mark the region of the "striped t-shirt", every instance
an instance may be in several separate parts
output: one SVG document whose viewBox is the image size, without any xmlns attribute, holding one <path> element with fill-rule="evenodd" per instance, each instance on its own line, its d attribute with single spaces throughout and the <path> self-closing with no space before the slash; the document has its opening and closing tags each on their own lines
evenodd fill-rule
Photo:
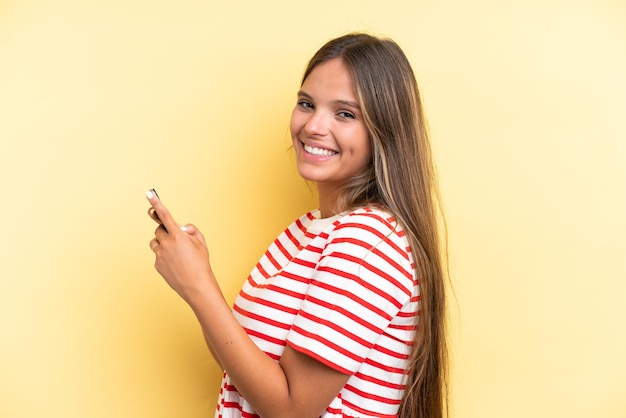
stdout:
<svg viewBox="0 0 626 418">
<path fill-rule="evenodd" d="M 308 212 L 290 225 L 271 245 L 250 274 L 234 304 L 233 312 L 239 322 L 259 348 L 276 361 L 280 359 L 286 344 L 351 377 L 326 409 L 322 417 L 396 417 L 404 387 L 404 377 L 418 316 L 419 294 L 412 256 L 404 232 L 389 213 L 377 209 L 363 208 L 328 218 L 320 218 L 319 211 Z M 222 383 L 215 417 L 257 417 L 251 406 L 244 400 L 225 373 Z"/>
</svg>

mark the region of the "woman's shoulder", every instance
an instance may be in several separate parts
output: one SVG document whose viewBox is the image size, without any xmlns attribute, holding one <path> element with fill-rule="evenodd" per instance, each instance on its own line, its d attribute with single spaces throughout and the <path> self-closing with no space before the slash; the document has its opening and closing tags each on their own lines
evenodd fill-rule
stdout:
<svg viewBox="0 0 626 418">
<path fill-rule="evenodd" d="M 367 257 L 373 250 L 379 256 L 384 257 L 386 263 L 391 259 L 395 260 L 393 265 L 402 265 L 406 271 L 411 271 L 412 256 L 409 243 L 404 231 L 391 212 L 383 208 L 367 206 L 357 208 L 344 213 L 335 222 L 332 228 L 327 231 L 327 242 L 330 246 L 337 245 L 348 245 L 354 253 Z M 385 263 L 381 260 L 381 265 Z"/>
<path fill-rule="evenodd" d="M 372 227 L 381 230 L 389 232 L 401 232 L 402 229 L 396 220 L 393 214 L 386 209 L 373 206 L 367 206 L 354 209 L 344 213 L 335 223 L 336 227 L 343 224 L 360 225 Z"/>
<path fill-rule="evenodd" d="M 393 214 L 383 208 L 369 206 L 357 208 L 343 213 L 326 231 L 330 240 L 337 239 L 356 238 L 377 246 L 379 242 L 385 242 L 391 245 L 402 253 L 408 246 L 406 235 L 400 224 L 396 220 Z"/>
<path fill-rule="evenodd" d="M 393 214 L 386 209 L 374 206 L 364 206 L 356 208 L 325 218 L 321 218 L 319 210 L 313 210 L 304 214 L 295 221 L 288 229 L 301 232 L 308 236 L 318 236 L 325 239 L 332 239 L 332 237 L 348 235 L 370 235 L 372 239 L 384 237 L 401 240 L 405 238 L 403 229 L 396 220 Z"/>
</svg>

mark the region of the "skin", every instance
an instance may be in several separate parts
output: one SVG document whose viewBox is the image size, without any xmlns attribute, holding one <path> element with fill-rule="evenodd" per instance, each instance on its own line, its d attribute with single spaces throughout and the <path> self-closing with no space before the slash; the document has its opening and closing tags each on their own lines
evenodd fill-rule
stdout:
<svg viewBox="0 0 626 418">
<path fill-rule="evenodd" d="M 241 394 L 262 417 L 319 417 L 349 379 L 348 375 L 338 372 L 314 359 L 287 346 L 279 362 L 275 362 L 256 346 L 236 320 L 223 296 L 211 267 L 209 254 L 204 237 L 194 225 L 180 226 L 157 196 L 149 192 L 147 196 L 150 204 L 149 216 L 159 224 L 149 245 L 156 256 L 155 267 L 167 282 L 193 310 L 201 326 L 208 346 L 215 358 L 228 374 Z M 299 172 L 306 179 L 318 184 L 322 216 L 329 216 L 340 211 L 331 204 L 337 186 L 363 169 L 371 159 L 369 144 L 349 73 L 341 61 L 337 59 L 320 65 L 313 70 L 302 86 L 290 123 Z M 314 156 L 305 151 L 304 144 L 320 149 L 333 150 L 332 155 Z"/>
</svg>

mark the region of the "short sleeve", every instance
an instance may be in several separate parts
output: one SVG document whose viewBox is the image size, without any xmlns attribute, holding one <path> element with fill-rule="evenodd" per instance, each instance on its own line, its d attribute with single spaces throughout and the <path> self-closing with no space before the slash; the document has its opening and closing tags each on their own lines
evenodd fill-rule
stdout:
<svg viewBox="0 0 626 418">
<path fill-rule="evenodd" d="M 316 359 L 336 370 L 351 375 L 355 373 L 381 335 L 385 333 L 392 320 L 414 295 L 416 288 L 409 247 L 404 234 L 394 221 L 376 212 L 362 210 L 339 219 L 329 232 L 319 261 L 313 273 L 305 299 L 288 335 L 287 342 L 291 347 Z"/>
</svg>

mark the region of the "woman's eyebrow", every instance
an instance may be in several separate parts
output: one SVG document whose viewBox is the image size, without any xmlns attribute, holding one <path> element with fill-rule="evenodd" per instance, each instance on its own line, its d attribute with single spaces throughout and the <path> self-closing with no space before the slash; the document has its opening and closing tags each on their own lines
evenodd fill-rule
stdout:
<svg viewBox="0 0 626 418">
<path fill-rule="evenodd" d="M 355 109 L 359 109 L 360 111 L 360 106 L 356 102 L 345 100 L 336 100 L 332 103 L 334 103 L 338 105 L 342 105 L 354 108 Z"/>
<path fill-rule="evenodd" d="M 297 94 L 298 97 L 304 97 L 310 99 L 312 99 L 312 97 L 308 94 L 302 90 L 299 90 Z"/>
</svg>

